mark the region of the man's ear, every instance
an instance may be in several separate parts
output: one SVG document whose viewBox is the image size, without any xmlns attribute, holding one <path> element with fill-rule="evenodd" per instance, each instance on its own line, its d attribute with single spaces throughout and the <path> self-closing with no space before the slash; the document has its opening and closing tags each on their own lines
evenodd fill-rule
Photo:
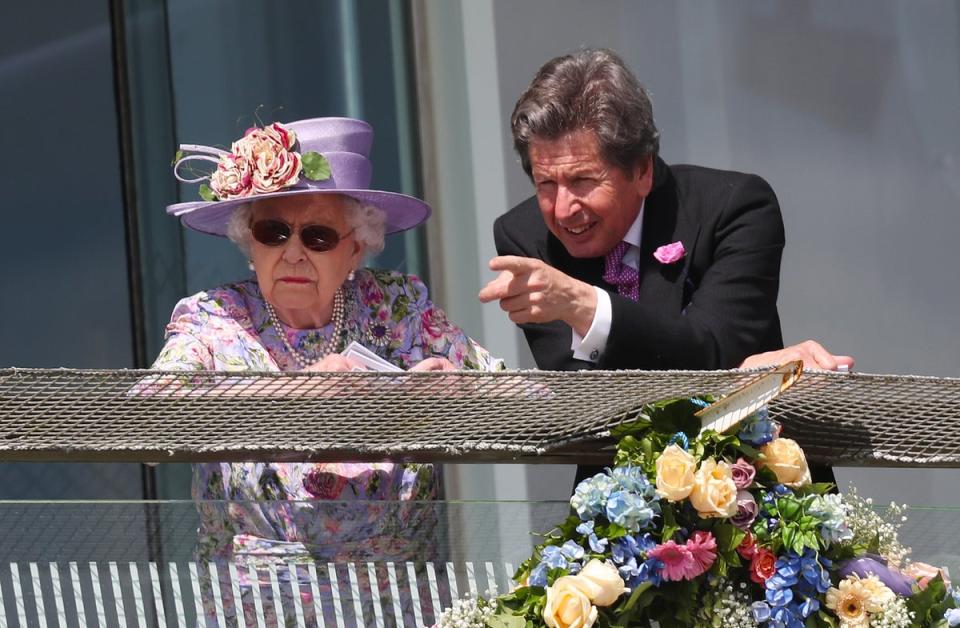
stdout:
<svg viewBox="0 0 960 628">
<path fill-rule="evenodd" d="M 653 182 L 654 167 L 653 162 L 653 157 L 647 154 L 635 167 L 633 172 L 635 185 L 639 196 L 645 198 L 649 193 L 652 188 Z"/>
</svg>

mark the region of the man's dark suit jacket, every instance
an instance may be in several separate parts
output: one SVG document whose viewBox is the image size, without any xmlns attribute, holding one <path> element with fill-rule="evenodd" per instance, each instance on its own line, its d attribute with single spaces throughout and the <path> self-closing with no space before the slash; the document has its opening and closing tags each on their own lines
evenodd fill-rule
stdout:
<svg viewBox="0 0 960 628">
<path fill-rule="evenodd" d="M 539 367 L 544 370 L 615 369 L 719 369 L 736 367 L 748 355 L 784 347 L 776 305 L 784 231 L 778 202 L 772 189 L 762 178 L 752 175 L 683 165 L 670 167 L 658 159 L 655 163 L 654 186 L 644 202 L 638 303 L 618 295 L 615 288 L 603 281 L 603 258 L 574 259 L 545 225 L 535 197 L 531 197 L 496 220 L 494 232 L 498 254 L 538 258 L 569 275 L 608 291 L 611 295 L 612 321 L 605 353 L 597 364 L 572 358 L 570 326 L 560 322 L 521 325 Z M 675 264 L 663 265 L 652 256 L 657 247 L 681 240 L 687 255 Z"/>
<path fill-rule="evenodd" d="M 776 304 L 782 251 L 785 237 L 779 204 L 771 187 L 759 176 L 687 165 L 669 166 L 659 159 L 655 161 L 654 185 L 644 204 L 638 303 L 618 295 L 615 288 L 602 280 L 603 258 L 572 258 L 558 239 L 548 231 L 533 196 L 498 218 L 493 229 L 498 254 L 537 258 L 571 276 L 610 292 L 613 318 L 605 351 L 598 364 L 574 359 L 571 350 L 571 328 L 563 322 L 521 325 L 539 368 L 546 370 L 614 369 L 723 369 L 736 367 L 749 355 L 784 347 Z M 652 256 L 659 246 L 681 241 L 687 254 L 675 264 L 663 265 Z M 815 470 L 816 481 L 834 481 L 829 467 Z M 577 481 L 600 470 L 595 467 L 579 467 Z"/>
</svg>

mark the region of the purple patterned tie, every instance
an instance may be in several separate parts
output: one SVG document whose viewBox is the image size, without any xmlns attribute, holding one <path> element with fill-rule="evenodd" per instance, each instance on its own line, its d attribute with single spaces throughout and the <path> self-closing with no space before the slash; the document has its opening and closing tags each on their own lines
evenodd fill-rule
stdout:
<svg viewBox="0 0 960 628">
<path fill-rule="evenodd" d="M 622 240 L 612 251 L 605 256 L 605 269 L 602 278 L 609 284 L 617 286 L 619 295 L 638 301 L 638 294 L 639 274 L 637 270 L 621 261 L 631 245 Z"/>
</svg>

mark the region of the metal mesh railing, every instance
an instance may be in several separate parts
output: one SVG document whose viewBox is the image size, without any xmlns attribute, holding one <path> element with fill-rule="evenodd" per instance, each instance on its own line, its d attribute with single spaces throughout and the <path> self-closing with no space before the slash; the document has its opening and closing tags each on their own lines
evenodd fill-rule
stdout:
<svg viewBox="0 0 960 628">
<path fill-rule="evenodd" d="M 643 404 L 666 398 L 704 393 L 726 394 L 758 375 L 750 371 L 592 372 L 417 373 L 383 374 L 365 372 L 328 374 L 52 370 L 0 369 L 0 460 L 60 460 L 135 461 L 350 460 L 582 462 L 607 458 L 600 446 L 611 427 L 633 418 Z M 812 460 L 849 464 L 960 466 L 960 379 L 811 372 L 769 406 L 772 415 L 784 424 L 785 434 L 797 439 Z"/>
</svg>

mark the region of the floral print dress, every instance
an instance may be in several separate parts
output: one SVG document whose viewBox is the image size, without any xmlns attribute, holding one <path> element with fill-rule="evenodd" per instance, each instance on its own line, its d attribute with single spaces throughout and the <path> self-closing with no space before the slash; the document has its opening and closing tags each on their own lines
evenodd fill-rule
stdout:
<svg viewBox="0 0 960 628">
<path fill-rule="evenodd" d="M 257 625 L 255 607 L 261 607 L 269 624 L 298 623 L 298 617 L 310 618 L 313 607 L 331 612 L 325 605 L 313 605 L 310 584 L 300 567 L 294 574 L 286 566 L 345 562 L 374 554 L 385 560 L 424 560 L 435 545 L 436 517 L 430 509 L 402 506 L 398 501 L 435 499 L 439 492 L 438 468 L 428 464 L 365 463 L 199 463 L 194 465 L 192 493 L 198 505 L 201 522 L 197 555 L 202 564 L 217 563 L 221 604 L 206 604 L 209 623 L 222 619 L 232 626 L 236 620 L 228 568 L 231 562 L 237 566 L 246 625 Z M 418 278 L 397 273 L 364 269 L 345 285 L 345 317 L 336 352 L 355 340 L 391 363 L 406 369 L 429 357 L 444 357 L 461 369 L 502 370 L 504 365 L 457 328 L 428 298 L 426 287 Z M 300 368 L 284 345 L 270 321 L 258 283 L 251 280 L 207 290 L 182 300 L 175 308 L 167 328 L 166 343 L 152 367 L 159 370 L 296 371 Z M 299 330 L 284 327 L 288 342 L 307 358 L 315 357 L 332 331 L 332 324 L 320 329 Z M 299 588 L 299 604 L 283 602 L 275 614 L 271 576 L 256 570 L 279 566 L 282 598 Z M 253 603 L 252 573 L 260 579 L 260 604 Z M 380 586 L 381 597 L 390 589 Z"/>
</svg>

